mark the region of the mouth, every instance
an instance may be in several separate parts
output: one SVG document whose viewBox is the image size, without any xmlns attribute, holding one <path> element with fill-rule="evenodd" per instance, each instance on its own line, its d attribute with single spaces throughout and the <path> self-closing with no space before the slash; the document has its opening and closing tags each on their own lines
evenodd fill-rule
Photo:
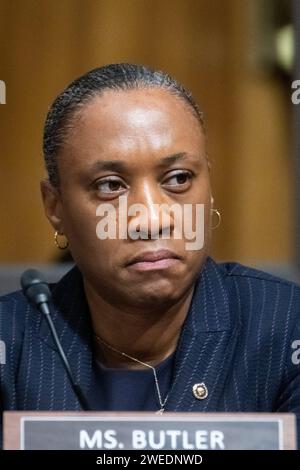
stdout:
<svg viewBox="0 0 300 470">
<path fill-rule="evenodd" d="M 167 250 L 157 250 L 159 251 L 145 252 L 140 254 L 136 256 L 127 263 L 126 262 L 126 267 L 136 270 L 141 271 L 145 271 L 166 269 L 170 267 L 174 266 L 180 262 L 181 258 L 175 253 L 171 251 Z"/>
</svg>

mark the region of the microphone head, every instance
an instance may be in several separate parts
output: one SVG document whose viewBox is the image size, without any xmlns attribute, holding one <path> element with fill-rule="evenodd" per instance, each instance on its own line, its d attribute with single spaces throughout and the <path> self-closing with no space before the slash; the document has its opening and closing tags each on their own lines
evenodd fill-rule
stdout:
<svg viewBox="0 0 300 470">
<path fill-rule="evenodd" d="M 51 292 L 47 283 L 42 273 L 37 270 L 33 269 L 29 269 L 24 272 L 21 277 L 21 286 L 24 294 L 28 299 L 31 302 L 38 307 L 42 303 L 48 303 L 51 299 Z"/>
<path fill-rule="evenodd" d="M 22 274 L 21 279 L 21 285 L 23 290 L 28 288 L 29 287 L 34 284 L 41 283 L 46 283 L 46 281 L 42 273 L 35 269 L 28 269 Z"/>
</svg>

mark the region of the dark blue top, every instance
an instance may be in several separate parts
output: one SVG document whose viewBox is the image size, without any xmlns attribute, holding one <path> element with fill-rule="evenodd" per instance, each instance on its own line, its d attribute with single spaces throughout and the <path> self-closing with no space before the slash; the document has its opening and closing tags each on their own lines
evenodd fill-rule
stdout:
<svg viewBox="0 0 300 470">
<path fill-rule="evenodd" d="M 172 387 L 166 406 L 166 412 L 293 412 L 298 420 L 298 444 L 300 449 L 300 370 L 298 341 L 300 337 L 300 287 L 291 283 L 250 268 L 233 263 L 218 264 L 209 257 L 196 281 L 193 298 L 181 332 L 174 361 Z M 72 388 L 53 341 L 46 321 L 28 301 L 20 291 L 0 298 L 0 339 L 6 347 L 6 364 L 0 364 L 0 397 L 4 410 L 19 410 L 80 411 L 81 407 L 78 398 Z M 80 272 L 76 266 L 56 285 L 52 287 L 53 301 L 53 321 L 74 376 L 94 410 L 103 409 L 104 401 L 100 385 L 94 386 L 99 380 L 93 378 L 96 374 L 93 358 L 93 330 Z M 208 393 L 205 399 L 199 400 L 193 393 L 194 384 L 205 383 Z M 139 388 L 129 392 L 126 387 L 124 394 L 137 396 Z M 151 392 L 143 395 L 151 398 L 154 394 L 154 386 Z M 161 386 L 164 397 L 166 387 Z M 2 424 L 2 417 L 0 412 L 0 429 Z M 155 402 L 153 409 L 159 409 Z M 95 406 L 98 401 L 103 405 Z"/>
<path fill-rule="evenodd" d="M 106 411 L 159 411 L 160 405 L 157 389 L 155 382 L 153 370 L 149 368 L 145 369 L 121 369 L 107 368 L 97 361 L 96 364 L 96 382 L 95 386 L 98 394 L 92 394 L 97 396 L 97 400 L 94 404 L 96 409 L 100 409 Z M 155 368 L 159 386 L 162 402 L 166 399 L 171 386 L 174 358 L 173 353 Z"/>
</svg>

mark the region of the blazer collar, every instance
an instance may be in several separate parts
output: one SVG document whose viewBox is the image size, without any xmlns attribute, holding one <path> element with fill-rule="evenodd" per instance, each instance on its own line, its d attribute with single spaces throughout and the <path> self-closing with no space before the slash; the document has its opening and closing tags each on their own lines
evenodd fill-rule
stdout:
<svg viewBox="0 0 300 470">
<path fill-rule="evenodd" d="M 201 332 L 206 332 L 225 331 L 231 328 L 229 305 L 226 283 L 226 276 L 222 268 L 218 265 L 210 258 L 208 258 L 196 282 L 193 298 L 190 307 L 186 320 L 185 327 L 189 329 L 194 333 Z"/>
</svg>

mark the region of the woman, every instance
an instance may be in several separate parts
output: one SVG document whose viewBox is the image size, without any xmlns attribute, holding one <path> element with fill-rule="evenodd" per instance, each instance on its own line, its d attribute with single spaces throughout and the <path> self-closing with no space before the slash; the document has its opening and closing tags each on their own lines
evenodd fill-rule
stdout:
<svg viewBox="0 0 300 470">
<path fill-rule="evenodd" d="M 300 339 L 299 286 L 234 263 L 218 265 L 208 256 L 214 209 L 202 114 L 189 92 L 166 74 L 135 65 L 117 64 L 95 69 L 72 83 L 57 97 L 47 116 L 44 137 L 44 155 L 49 178 L 41 183 L 45 212 L 55 232 L 55 241 L 61 249 L 68 244 L 76 265 L 53 289 L 53 320 L 76 379 L 92 410 L 203 411 L 282 411 L 300 413 L 300 367 L 293 358 L 295 340 Z M 7 346 L 7 364 L 1 368 L 1 393 L 4 409 L 41 410 L 80 410 L 80 403 L 71 386 L 44 321 L 20 292 L 1 298 L 1 337 Z M 194 234 L 201 233 L 198 249 L 190 249 L 188 232 L 180 233 L 180 218 L 176 212 L 182 208 L 182 218 L 187 208 Z M 144 210 L 136 210 L 136 203 Z"/>
</svg>

